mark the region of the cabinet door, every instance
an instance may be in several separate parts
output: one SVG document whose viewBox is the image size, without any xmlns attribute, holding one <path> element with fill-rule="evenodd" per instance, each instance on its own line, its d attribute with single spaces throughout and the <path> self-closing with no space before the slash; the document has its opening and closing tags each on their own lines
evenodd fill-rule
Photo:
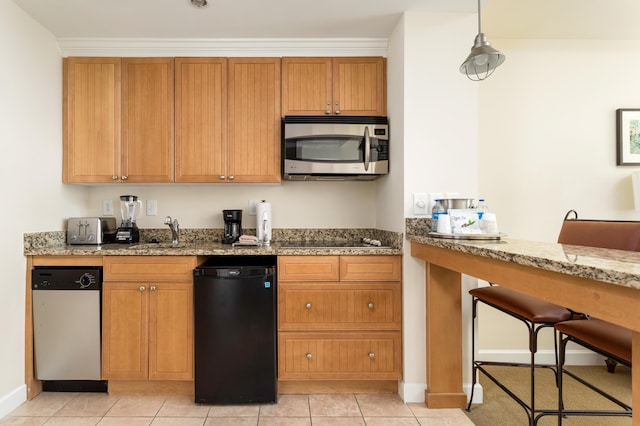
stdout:
<svg viewBox="0 0 640 426">
<path fill-rule="evenodd" d="M 282 58 L 282 116 L 291 115 L 325 115 L 332 114 L 332 63 L 331 58 L 294 57 L 296 58 Z"/>
<path fill-rule="evenodd" d="M 112 182 L 118 179 L 120 174 L 121 144 L 121 88 L 120 84 L 121 62 L 120 58 L 64 58 L 63 66 L 63 182 L 70 183 Z"/>
<path fill-rule="evenodd" d="M 331 379 L 350 380 L 393 380 L 401 378 L 401 355 L 400 332 L 318 333 L 303 333 L 285 332 L 279 334 L 278 367 L 278 379 L 283 380 Z"/>
<path fill-rule="evenodd" d="M 161 283 L 149 285 L 150 306 L 149 311 L 149 380 L 193 380 L 193 286 L 191 282 L 183 283 Z"/>
<path fill-rule="evenodd" d="M 340 281 L 397 281 L 401 280 L 401 256 L 382 256 L 340 256 Z"/>
<path fill-rule="evenodd" d="M 176 124 L 176 182 L 220 182 L 226 174 L 227 145 L 227 58 L 177 58 L 175 62 L 176 80 L 175 118 Z"/>
<path fill-rule="evenodd" d="M 385 116 L 386 112 L 386 60 L 381 57 L 359 57 L 357 58 L 333 58 L 333 104 L 334 114 L 345 115 Z"/>
<path fill-rule="evenodd" d="M 282 282 L 279 286 L 278 293 L 278 327 L 279 331 L 311 330 L 401 330 L 401 298 L 400 283 L 355 283 L 351 284 L 289 283 Z"/>
<path fill-rule="evenodd" d="M 278 277 L 279 281 L 339 281 L 339 272 L 340 260 L 340 256 L 278 256 Z"/>
<path fill-rule="evenodd" d="M 148 375 L 148 311 L 149 307 L 147 285 L 117 282 L 104 282 L 102 298 L 103 319 L 102 328 L 102 373 L 103 379 L 127 379 L 136 380 L 147 379 Z"/>
<path fill-rule="evenodd" d="M 280 131 L 281 127 L 280 110 L 280 58 L 229 58 L 229 105 L 228 163 L 229 167 L 227 178 L 229 182 L 280 182 L 281 176 L 280 165 Z"/>
<path fill-rule="evenodd" d="M 128 182 L 144 182 L 149 183 L 172 182 L 174 178 L 174 58 L 124 58 L 122 62 L 122 151 L 123 161 L 122 180 Z"/>
</svg>

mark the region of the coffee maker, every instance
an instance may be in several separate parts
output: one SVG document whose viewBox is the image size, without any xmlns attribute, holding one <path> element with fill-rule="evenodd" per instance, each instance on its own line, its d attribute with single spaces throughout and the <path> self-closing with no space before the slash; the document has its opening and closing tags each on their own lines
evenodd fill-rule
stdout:
<svg viewBox="0 0 640 426">
<path fill-rule="evenodd" d="M 120 198 L 120 203 L 121 217 L 122 221 L 120 226 L 117 230 L 115 239 L 117 243 L 125 243 L 127 244 L 139 242 L 140 235 L 139 230 L 136 224 L 136 219 L 140 211 L 141 211 L 142 203 L 137 196 L 131 195 L 122 195 Z"/>
<path fill-rule="evenodd" d="M 224 235 L 222 241 L 223 244 L 231 244 L 237 242 L 242 234 L 242 228 L 241 224 L 242 218 L 242 210 L 223 210 L 224 228 Z"/>
</svg>

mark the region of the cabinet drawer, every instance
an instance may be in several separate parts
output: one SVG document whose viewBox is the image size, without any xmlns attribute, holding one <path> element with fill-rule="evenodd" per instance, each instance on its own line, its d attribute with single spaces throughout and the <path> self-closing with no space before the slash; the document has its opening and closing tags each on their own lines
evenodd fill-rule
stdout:
<svg viewBox="0 0 640 426">
<path fill-rule="evenodd" d="M 340 281 L 399 281 L 401 278 L 401 256 L 340 256 Z"/>
<path fill-rule="evenodd" d="M 192 281 L 193 274 L 193 270 L 196 266 L 196 256 L 105 256 L 103 261 L 104 277 L 105 281 L 117 280 L 124 281 L 140 281 L 144 282 L 155 281 Z"/>
<path fill-rule="evenodd" d="M 301 379 L 392 380 L 401 378 L 401 343 L 400 332 L 358 333 L 287 333 L 279 333 L 279 347 L 278 378 L 282 380 Z"/>
<path fill-rule="evenodd" d="M 338 256 L 278 256 L 278 277 L 279 281 L 339 281 L 339 268 L 340 262 Z"/>
<path fill-rule="evenodd" d="M 362 285 L 348 284 L 343 285 L 329 284 L 283 284 L 279 287 L 278 298 L 278 322 L 279 330 L 400 330 L 401 324 L 401 293 L 399 283 L 383 283 L 375 284 L 367 283 L 366 288 Z"/>
</svg>

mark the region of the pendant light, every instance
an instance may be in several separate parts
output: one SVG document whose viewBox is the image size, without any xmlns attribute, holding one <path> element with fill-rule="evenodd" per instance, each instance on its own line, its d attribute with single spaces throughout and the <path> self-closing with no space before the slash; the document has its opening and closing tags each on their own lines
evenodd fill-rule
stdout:
<svg viewBox="0 0 640 426">
<path fill-rule="evenodd" d="M 478 0 L 478 33 L 476 36 L 470 53 L 459 69 L 461 73 L 466 75 L 470 80 L 477 81 L 483 80 L 490 76 L 497 67 L 503 63 L 505 59 L 505 55 L 492 47 L 483 33 L 481 29 L 481 11 L 480 0 Z"/>
</svg>

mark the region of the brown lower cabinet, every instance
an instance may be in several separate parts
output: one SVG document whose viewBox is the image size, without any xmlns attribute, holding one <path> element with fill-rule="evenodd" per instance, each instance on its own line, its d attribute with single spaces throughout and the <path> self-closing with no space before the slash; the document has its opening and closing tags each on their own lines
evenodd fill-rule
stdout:
<svg viewBox="0 0 640 426">
<path fill-rule="evenodd" d="M 401 378 L 402 365 L 401 330 L 401 256 L 279 256 L 278 261 L 278 377 L 280 381 L 312 380 L 397 380 Z"/>
<path fill-rule="evenodd" d="M 192 271 L 196 264 L 196 257 L 190 256 L 105 256 L 104 261 L 102 349 L 102 379 L 133 380 L 193 380 L 193 294 Z"/>
</svg>

